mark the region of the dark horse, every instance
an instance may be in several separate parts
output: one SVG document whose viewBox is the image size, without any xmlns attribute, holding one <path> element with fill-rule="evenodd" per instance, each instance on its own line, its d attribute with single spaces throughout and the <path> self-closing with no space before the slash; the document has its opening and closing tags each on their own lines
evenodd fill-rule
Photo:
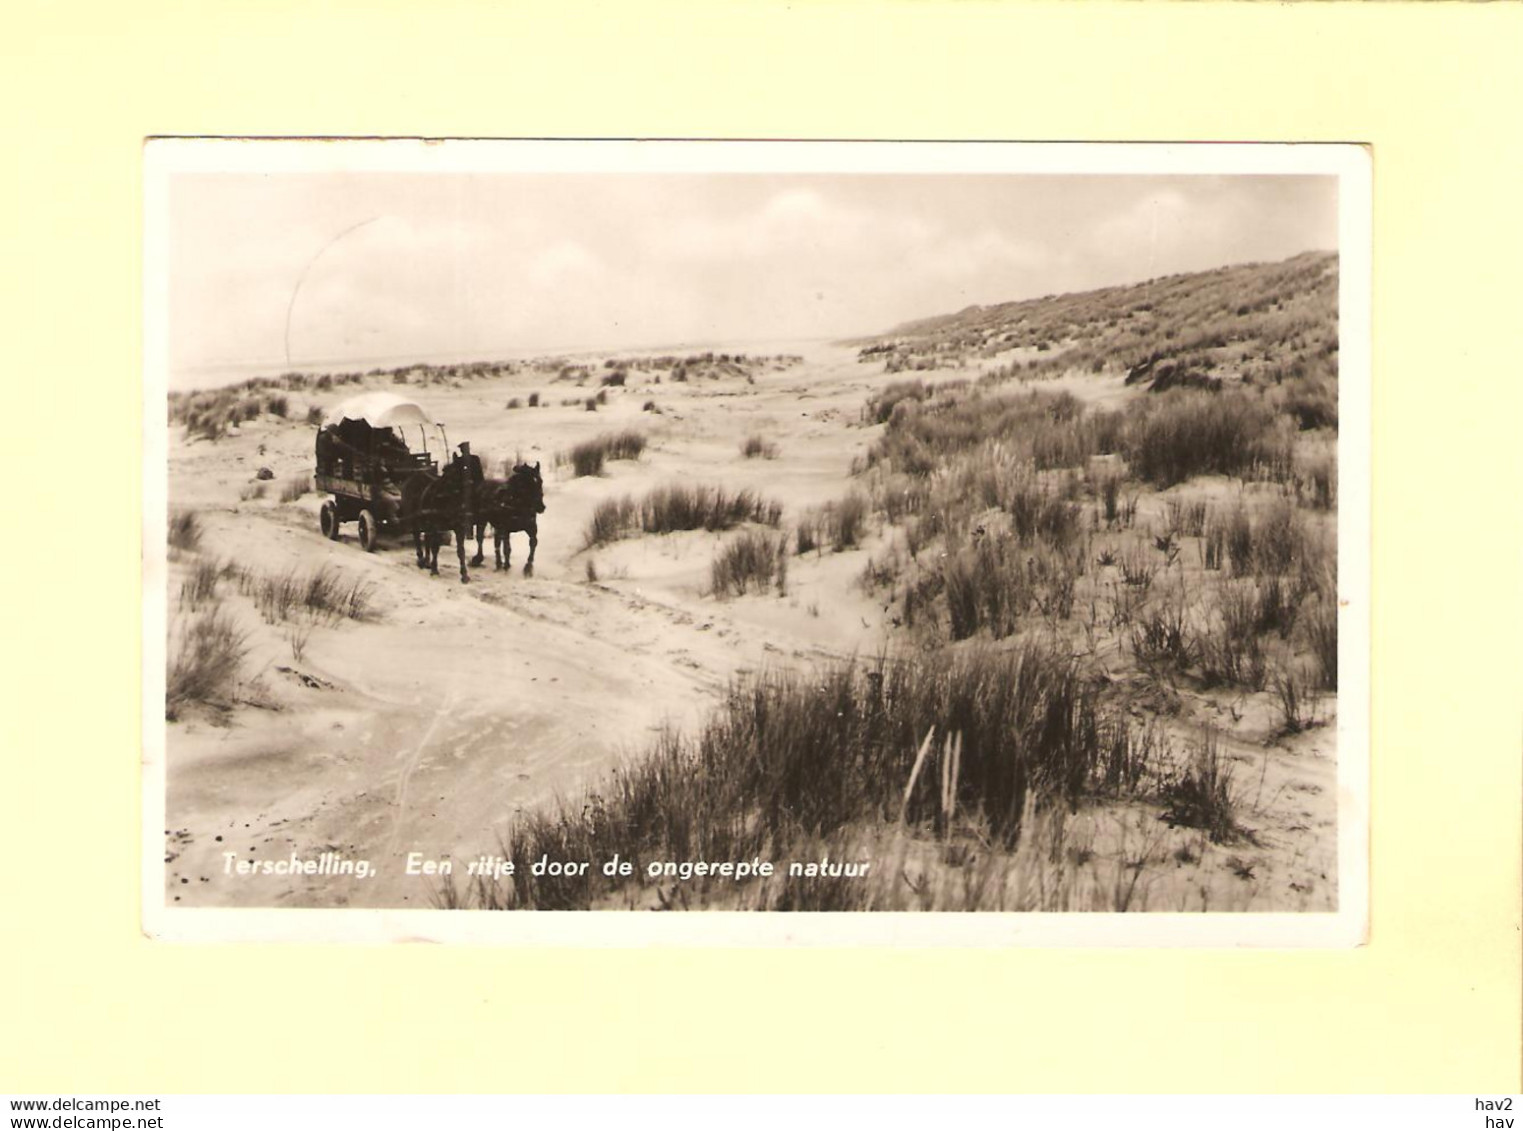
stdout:
<svg viewBox="0 0 1523 1131">
<path fill-rule="evenodd" d="M 545 511 L 540 465 L 537 461 L 534 465 L 518 464 L 507 480 L 487 479 L 481 487 L 476 512 L 475 533 L 477 552 L 471 564 L 480 566 L 484 561 L 483 545 L 486 525 L 491 525 L 493 532 L 495 565 L 497 569 L 509 569 L 511 552 L 510 535 L 516 532 L 527 533 L 529 540 L 529 555 L 523 571 L 526 576 L 532 576 L 535 551 L 537 547 L 537 515 Z"/>
<path fill-rule="evenodd" d="M 438 558 L 444 532 L 453 533 L 459 562 L 461 583 L 468 583 L 465 548 L 476 510 L 480 505 L 483 487 L 469 482 L 460 463 L 450 463 L 438 474 L 423 472 L 408 477 L 403 484 L 399 515 L 404 527 L 412 529 L 418 568 L 429 568 L 433 575 L 438 576 Z"/>
</svg>

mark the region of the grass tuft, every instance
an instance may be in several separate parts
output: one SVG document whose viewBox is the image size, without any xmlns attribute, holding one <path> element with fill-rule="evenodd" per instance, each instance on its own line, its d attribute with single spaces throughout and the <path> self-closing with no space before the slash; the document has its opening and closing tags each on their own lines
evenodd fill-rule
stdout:
<svg viewBox="0 0 1523 1131">
<path fill-rule="evenodd" d="M 709 485 L 676 484 L 655 488 L 638 502 L 628 496 L 600 501 L 583 535 L 583 549 L 601 545 L 629 536 L 637 530 L 650 535 L 692 530 L 725 531 L 747 522 L 776 527 L 781 519 L 781 506 L 748 490 L 735 492 Z"/>
<path fill-rule="evenodd" d="M 193 618 L 183 626 L 169 661 L 166 690 L 166 720 L 177 721 L 190 706 L 199 705 L 222 709 L 230 707 L 241 664 L 247 652 L 247 637 L 224 608 L 215 606 L 207 612 Z"/>
<path fill-rule="evenodd" d="M 1251 582 L 1225 582 L 1215 595 L 1206 626 L 1197 633 L 1196 648 L 1202 676 L 1208 686 L 1235 685 L 1254 690 L 1263 690 L 1267 676 L 1267 659 L 1260 639 L 1258 626 L 1260 614 L 1257 591 Z"/>
<path fill-rule="evenodd" d="M 639 513 L 640 528 L 644 533 L 655 534 L 701 529 L 713 532 L 727 530 L 748 521 L 774 527 L 781 521 L 781 505 L 748 490 L 732 492 L 716 486 L 678 484 L 655 488 L 640 502 Z"/>
<path fill-rule="evenodd" d="M 1273 684 L 1280 708 L 1281 724 L 1281 733 L 1288 735 L 1296 734 L 1315 726 L 1317 721 L 1316 712 L 1317 702 L 1307 679 L 1291 664 L 1287 664 L 1275 674 Z"/>
<path fill-rule="evenodd" d="M 503 841 L 503 852 L 517 859 L 606 860 L 615 852 L 641 862 L 769 859 L 890 859 L 873 847 L 894 837 L 901 852 L 970 831 L 995 854 L 1046 844 L 1045 819 L 1089 797 L 1149 789 L 1152 744 L 1118 715 L 1107 714 L 1070 657 L 1050 646 L 1031 644 L 1013 652 L 969 651 L 954 657 L 883 659 L 868 665 L 846 664 L 810 675 L 786 674 L 753 677 L 734 684 L 721 709 L 694 738 L 669 730 L 639 759 L 617 770 L 584 798 L 516 816 Z M 606 877 L 596 868 L 572 878 L 519 874 L 499 885 L 479 885 L 469 900 L 480 907 L 562 909 L 608 906 L 674 907 L 733 906 L 740 891 L 749 906 L 789 909 L 854 905 L 862 885 L 834 885 L 811 894 L 780 876 L 774 884 L 652 879 L 643 867 L 633 878 Z M 920 865 L 906 862 L 883 873 L 902 897 L 910 897 Z M 966 907 L 985 902 L 971 892 Z"/>
<path fill-rule="evenodd" d="M 1337 602 L 1333 593 L 1328 590 L 1319 593 L 1303 619 L 1304 633 L 1311 647 L 1318 687 L 1323 690 L 1336 692 L 1338 685 L 1338 643 Z"/>
<path fill-rule="evenodd" d="M 583 536 L 583 550 L 606 544 L 624 537 L 634 526 L 637 513 L 634 501 L 629 495 L 600 501 L 596 506 Z"/>
<path fill-rule="evenodd" d="M 1234 791 L 1232 765 L 1220 755 L 1216 733 L 1208 729 L 1191 751 L 1189 764 L 1165 786 L 1162 797 L 1166 807 L 1164 817 L 1171 825 L 1200 829 L 1206 832 L 1210 840 L 1217 843 L 1231 843 L 1246 836 L 1236 819 L 1237 798 Z"/>
<path fill-rule="evenodd" d="M 606 460 L 638 460 L 648 444 L 647 437 L 643 433 L 630 428 L 620 432 L 602 434 L 575 446 L 568 452 L 558 453 L 556 459 L 557 466 L 571 465 L 575 477 L 594 476 L 602 475 Z"/>
<path fill-rule="evenodd" d="M 170 548 L 184 552 L 195 552 L 200 548 L 203 529 L 198 513 L 188 509 L 177 509 L 171 512 L 168 528 L 168 543 Z"/>
<path fill-rule="evenodd" d="M 216 561 L 201 559 L 194 565 L 189 576 L 182 582 L 179 598 L 180 607 L 185 610 L 197 610 L 203 605 L 215 600 L 217 593 L 217 583 L 223 574 L 224 567 Z"/>
<path fill-rule="evenodd" d="M 285 623 L 298 615 L 305 615 L 310 621 L 331 623 L 346 619 L 361 621 L 371 619 L 373 608 L 374 584 L 361 578 L 347 578 L 335 567 L 323 565 L 308 574 L 293 566 L 279 575 L 265 575 L 241 568 L 234 568 L 240 592 L 252 600 L 267 624 Z"/>
<path fill-rule="evenodd" d="M 780 538 L 755 530 L 749 530 L 730 541 L 713 561 L 711 568 L 711 593 L 717 597 L 739 596 L 751 592 L 763 593 L 775 583 L 780 596 L 785 595 L 788 561 L 786 535 Z"/>
<path fill-rule="evenodd" d="M 1238 393 L 1208 393 L 1190 390 L 1174 390 L 1155 398 L 1133 403 L 1123 442 L 1124 453 L 1133 474 L 1163 489 L 1201 474 L 1245 475 L 1265 458 L 1276 418 L 1274 411 L 1259 401 Z"/>
<path fill-rule="evenodd" d="M 744 458 L 754 458 L 777 459 L 779 452 L 778 445 L 765 439 L 762 435 L 751 435 L 744 440 L 741 446 L 741 452 Z"/>
<path fill-rule="evenodd" d="M 281 503 L 286 504 L 296 502 L 313 490 L 312 478 L 308 476 L 295 476 L 288 480 L 282 487 L 279 498 Z"/>
</svg>

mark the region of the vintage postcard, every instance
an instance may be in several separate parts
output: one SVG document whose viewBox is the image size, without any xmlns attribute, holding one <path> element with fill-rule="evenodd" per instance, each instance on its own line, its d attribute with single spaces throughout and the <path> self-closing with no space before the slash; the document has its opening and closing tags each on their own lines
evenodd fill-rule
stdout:
<svg viewBox="0 0 1523 1131">
<path fill-rule="evenodd" d="M 1359 945 L 1368 917 L 1370 161 L 1356 146 L 163 139 L 145 145 L 144 923 L 152 937 L 183 940 L 458 941 L 545 945 Z"/>
</svg>

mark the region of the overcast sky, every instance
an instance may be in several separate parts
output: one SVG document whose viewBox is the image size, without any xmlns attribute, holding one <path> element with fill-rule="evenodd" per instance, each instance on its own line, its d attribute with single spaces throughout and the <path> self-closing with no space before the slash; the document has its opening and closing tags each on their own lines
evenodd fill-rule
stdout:
<svg viewBox="0 0 1523 1131">
<path fill-rule="evenodd" d="M 875 333 L 901 321 L 986 304 L 1337 247 L 1336 179 L 1315 176 L 823 175 L 285 173 L 268 175 L 179 173 L 170 182 L 170 383 L 176 387 L 213 384 L 224 365 L 294 366 L 383 359 L 502 355 L 578 348 L 801 339 Z"/>
</svg>

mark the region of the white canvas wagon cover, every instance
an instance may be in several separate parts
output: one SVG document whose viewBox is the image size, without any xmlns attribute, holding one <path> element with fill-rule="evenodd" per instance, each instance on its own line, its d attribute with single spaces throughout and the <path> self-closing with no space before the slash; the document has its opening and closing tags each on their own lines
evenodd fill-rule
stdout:
<svg viewBox="0 0 1523 1131">
<path fill-rule="evenodd" d="M 362 420 L 375 428 L 418 424 L 426 427 L 429 423 L 429 417 L 417 403 L 393 393 L 376 391 L 354 396 L 333 407 L 325 416 L 325 424 L 335 424 L 345 419 Z"/>
</svg>

